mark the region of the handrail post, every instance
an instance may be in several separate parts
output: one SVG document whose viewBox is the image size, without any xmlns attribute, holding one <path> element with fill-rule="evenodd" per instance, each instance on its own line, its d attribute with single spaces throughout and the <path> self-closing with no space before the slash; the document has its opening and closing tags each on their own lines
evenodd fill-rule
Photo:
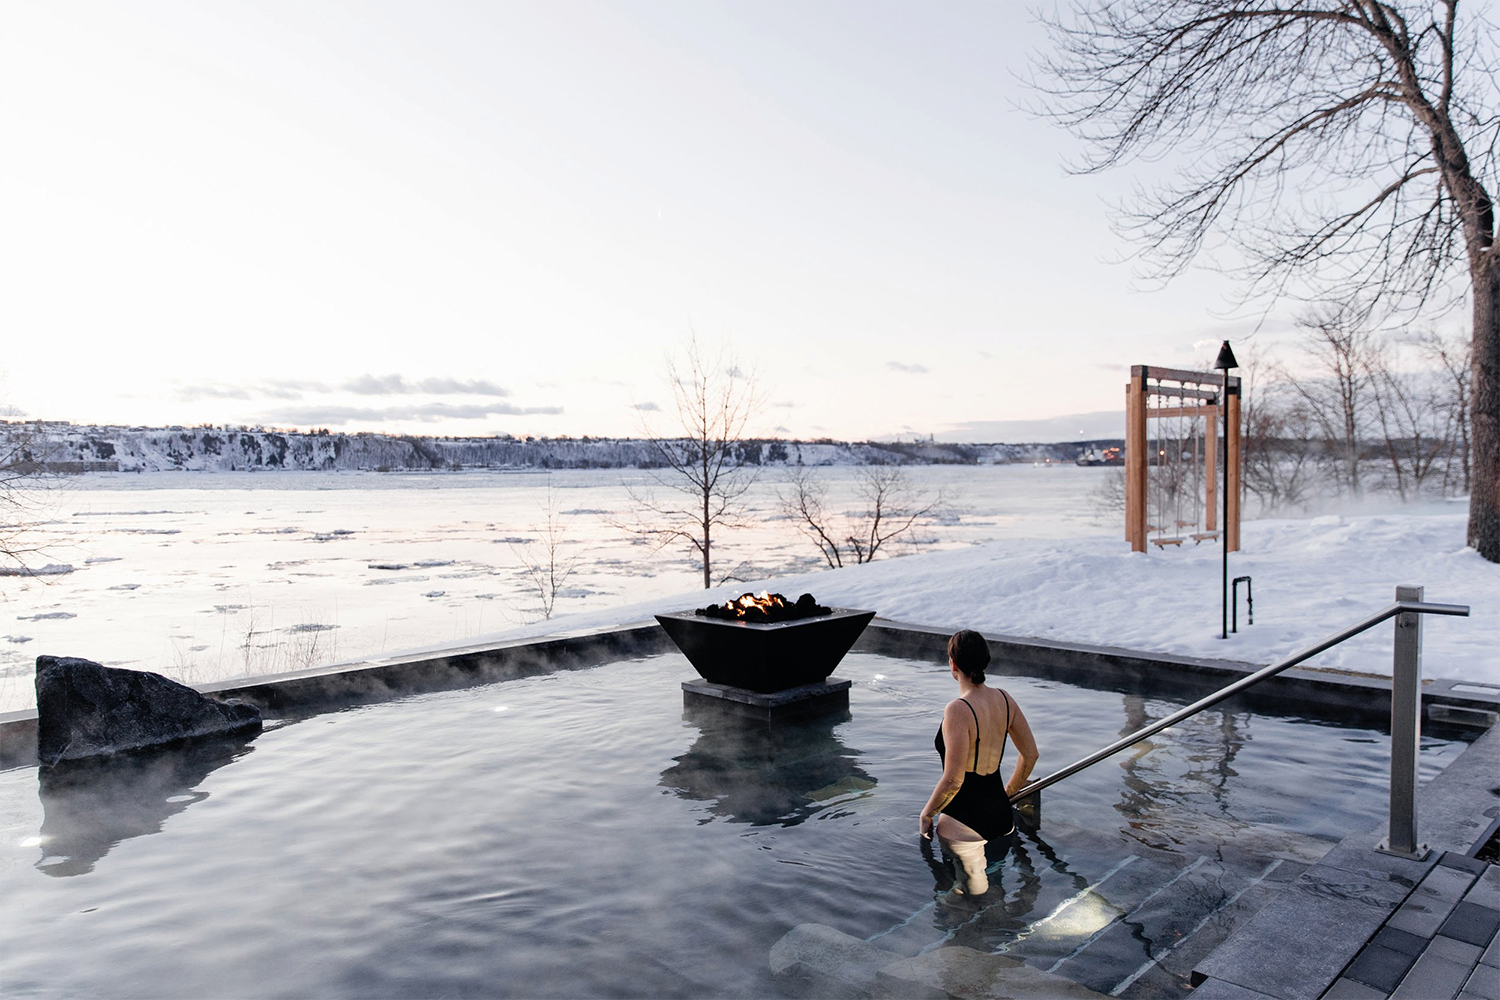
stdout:
<svg viewBox="0 0 1500 1000">
<path fill-rule="evenodd" d="M 1395 616 L 1395 628 L 1391 698 L 1391 763 L 1389 829 L 1388 836 L 1377 848 L 1381 852 L 1417 860 L 1425 858 L 1430 851 L 1418 842 L 1417 790 L 1418 780 L 1418 760 L 1421 725 L 1421 649 L 1422 615 L 1414 612 L 1401 612 Z M 1422 602 L 1424 590 L 1422 586 L 1397 586 L 1396 602 Z"/>
</svg>

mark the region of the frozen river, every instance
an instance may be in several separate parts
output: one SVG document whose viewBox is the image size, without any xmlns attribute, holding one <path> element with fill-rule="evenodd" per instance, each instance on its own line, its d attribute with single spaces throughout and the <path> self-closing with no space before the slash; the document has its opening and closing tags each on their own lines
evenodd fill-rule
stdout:
<svg viewBox="0 0 1500 1000">
<path fill-rule="evenodd" d="M 70 477 L 45 497 L 47 520 L 36 529 L 46 550 L 39 561 L 74 565 L 75 573 L 48 577 L 0 577 L 0 711 L 30 705 L 34 658 L 40 654 L 82 656 L 110 665 L 153 670 L 191 682 L 296 669 L 500 631 L 539 618 L 537 594 L 528 590 L 522 564 L 525 553 L 541 554 L 549 482 L 567 555 L 580 557 L 553 614 L 599 609 L 689 591 L 701 586 L 701 569 L 685 545 L 660 549 L 618 526 L 633 515 L 627 485 L 650 486 L 645 474 L 628 469 L 529 473 L 473 471 L 429 474 L 333 473 L 204 473 L 106 474 Z M 1000 539 L 1119 535 L 1115 522 L 1097 517 L 1088 497 L 1108 470 L 1067 466 L 909 467 L 912 484 L 953 498 L 949 516 L 891 554 L 958 547 Z M 778 510 L 776 490 L 785 489 L 782 471 L 769 468 L 748 495 L 751 526 L 715 537 L 715 579 L 729 572 L 748 580 L 820 568 L 817 550 Z M 858 468 L 828 468 L 831 510 L 853 508 Z"/>
</svg>

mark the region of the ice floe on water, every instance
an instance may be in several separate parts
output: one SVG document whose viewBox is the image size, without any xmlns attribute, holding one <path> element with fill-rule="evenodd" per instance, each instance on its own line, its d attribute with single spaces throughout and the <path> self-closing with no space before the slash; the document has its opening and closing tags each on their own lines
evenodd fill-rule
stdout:
<svg viewBox="0 0 1500 1000">
<path fill-rule="evenodd" d="M 41 566 L 0 566 L 0 576 L 17 577 L 44 576 L 58 576 L 75 572 L 75 567 L 70 564 L 49 563 Z"/>
</svg>

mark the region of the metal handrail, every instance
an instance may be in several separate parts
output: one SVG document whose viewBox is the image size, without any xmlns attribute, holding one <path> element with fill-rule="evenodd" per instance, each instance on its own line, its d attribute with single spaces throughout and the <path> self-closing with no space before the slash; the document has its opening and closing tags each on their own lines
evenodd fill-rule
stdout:
<svg viewBox="0 0 1500 1000">
<path fill-rule="evenodd" d="M 1399 601 L 1355 625 L 1345 629 L 1300 652 L 1254 672 L 1230 684 L 1216 692 L 1100 749 L 1052 774 L 1031 783 L 1010 797 L 1011 803 L 1019 803 L 1046 788 L 1202 711 L 1207 709 L 1348 639 L 1402 613 L 1469 617 L 1470 609 L 1467 605 L 1440 604 L 1417 601 Z"/>
</svg>

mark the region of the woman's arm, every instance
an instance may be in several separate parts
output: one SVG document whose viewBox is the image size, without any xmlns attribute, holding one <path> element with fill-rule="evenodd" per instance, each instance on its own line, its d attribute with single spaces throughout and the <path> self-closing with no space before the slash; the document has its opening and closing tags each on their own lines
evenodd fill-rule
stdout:
<svg viewBox="0 0 1500 1000">
<path fill-rule="evenodd" d="M 1035 740 L 1027 720 L 1018 703 L 1012 697 L 1011 702 L 1012 713 L 1009 728 L 1009 735 L 1019 754 L 1013 773 L 1006 785 L 1007 795 L 1013 795 L 1025 786 L 1039 755 Z"/>
<path fill-rule="evenodd" d="M 964 783 L 965 763 L 968 759 L 972 740 L 957 700 L 946 706 L 942 726 L 945 752 L 943 772 L 919 818 L 919 834 L 924 837 L 930 837 L 935 816 L 952 800 Z"/>
</svg>

